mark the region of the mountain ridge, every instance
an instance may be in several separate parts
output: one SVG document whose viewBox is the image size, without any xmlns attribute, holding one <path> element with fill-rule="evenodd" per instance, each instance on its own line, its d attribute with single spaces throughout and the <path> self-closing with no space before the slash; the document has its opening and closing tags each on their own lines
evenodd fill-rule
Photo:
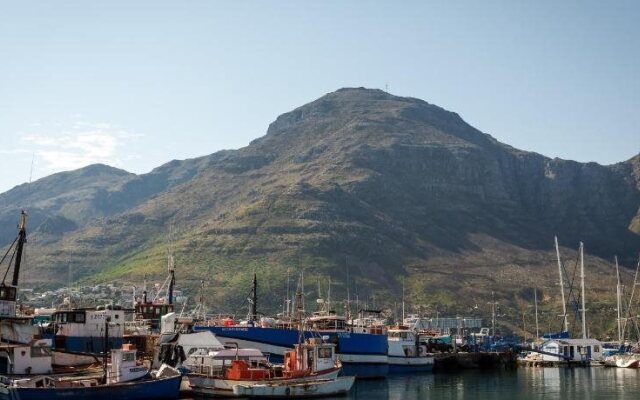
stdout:
<svg viewBox="0 0 640 400">
<path fill-rule="evenodd" d="M 268 128 L 266 135 L 237 150 L 225 150 L 194 159 L 168 162 L 143 175 L 113 173 L 105 182 L 62 206 L 40 207 L 51 216 L 46 233 L 35 230 L 31 260 L 37 272 L 26 279 L 36 285 L 55 278 L 69 264 L 83 281 L 117 279 L 141 280 L 146 275 L 162 276 L 168 231 L 172 233 L 184 277 L 211 279 L 211 297 L 221 304 L 237 306 L 244 297 L 240 288 L 247 283 L 252 271 L 259 271 L 268 280 L 263 287 L 279 297 L 282 288 L 279 282 L 288 270 L 311 269 L 317 275 L 329 275 L 342 282 L 336 290 L 345 290 L 345 264 L 368 291 L 393 296 L 397 292 L 401 275 L 414 279 L 408 293 L 417 302 L 457 307 L 447 291 L 469 290 L 477 300 L 493 289 L 512 308 L 524 300 L 532 284 L 552 290 L 553 278 L 546 275 L 513 283 L 513 287 L 500 287 L 492 274 L 535 274 L 553 257 L 552 236 L 558 234 L 565 250 L 584 240 L 588 254 L 608 258 L 617 253 L 629 265 L 640 245 L 637 228 L 640 224 L 640 156 L 608 166 L 557 159 L 514 148 L 467 124 L 459 115 L 418 99 L 398 97 L 378 90 L 346 88 L 328 94 L 278 117 Z M 2 203 L 7 193 L 0 195 L 0 217 L 15 215 L 15 204 Z M 596 256 L 594 269 L 599 275 L 612 266 Z M 467 283 L 484 287 L 484 291 L 468 288 Z M 71 213 L 68 208 L 83 207 L 83 212 Z M 496 271 L 488 265 L 493 259 Z"/>
</svg>

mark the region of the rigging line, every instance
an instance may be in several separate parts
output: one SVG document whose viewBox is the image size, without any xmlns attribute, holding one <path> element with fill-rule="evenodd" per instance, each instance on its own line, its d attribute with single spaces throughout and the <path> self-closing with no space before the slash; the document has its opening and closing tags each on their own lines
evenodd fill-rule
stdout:
<svg viewBox="0 0 640 400">
<path fill-rule="evenodd" d="M 16 254 L 17 250 L 17 247 L 13 252 L 9 262 L 9 266 L 6 270 L 3 277 L 2 282 L 3 286 L 5 283 L 5 281 L 7 276 L 12 262 Z"/>
<path fill-rule="evenodd" d="M 569 292 L 567 296 L 568 297 L 567 301 L 570 302 L 572 297 L 575 302 L 575 295 L 573 295 L 573 284 L 575 280 L 575 273 L 576 267 L 574 267 L 574 270 L 573 279 L 570 279 L 569 276 L 568 268 L 566 266 L 564 262 L 561 262 L 561 269 L 564 275 L 565 280 L 569 286 Z M 574 317 L 571 322 L 572 326 L 575 322 L 575 315 L 574 313 Z M 559 330 L 561 333 L 564 329 L 564 325 L 563 324 Z M 568 318 L 570 316 L 566 315 L 565 314 L 564 318 Z M 576 261 L 576 265 L 577 267 L 577 263 Z M 562 325 L 562 320 L 561 323 Z"/>
<path fill-rule="evenodd" d="M 632 302 L 634 297 L 635 291 L 635 289 L 638 283 L 637 284 L 638 273 L 640 269 L 640 256 L 638 262 L 638 263 L 635 274 L 630 297 L 627 308 L 627 317 L 624 322 L 623 327 L 623 337 L 626 331 L 627 320 L 631 317 L 632 306 Z"/>
<path fill-rule="evenodd" d="M 9 252 L 13 247 L 17 241 L 19 237 L 17 236 L 11 244 L 2 258 L 1 260 L 0 258 L 0 263 L 1 265 L 4 261 Z M 10 268 L 10 263 L 9 266 Z"/>
<path fill-rule="evenodd" d="M 576 279 L 576 276 L 578 268 L 579 256 L 577 257 L 573 272 L 573 276 L 571 280 L 569 296 L 573 299 L 573 305 L 574 313 L 573 324 L 578 320 L 579 310 L 579 303 L 581 299 L 581 295 L 580 292 L 576 298 L 574 290 L 574 283 Z"/>
</svg>

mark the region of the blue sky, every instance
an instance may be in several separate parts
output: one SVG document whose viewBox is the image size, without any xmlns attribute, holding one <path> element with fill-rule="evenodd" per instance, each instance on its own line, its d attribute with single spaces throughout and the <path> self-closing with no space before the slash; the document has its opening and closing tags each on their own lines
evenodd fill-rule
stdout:
<svg viewBox="0 0 640 400">
<path fill-rule="evenodd" d="M 640 152 L 640 21 L 640 2 L 564 1 L 458 1 L 188 1 L 60 1 L 4 2 L 0 13 L 0 192 L 28 180 L 31 161 L 35 154 L 33 179 L 100 161 L 140 174 L 165 162 L 208 154 L 223 149 L 242 147 L 265 133 L 269 123 L 282 113 L 344 86 L 387 87 L 392 94 L 417 97 L 459 113 L 468 123 L 510 145 L 554 157 L 609 164 L 625 160 Z"/>
</svg>

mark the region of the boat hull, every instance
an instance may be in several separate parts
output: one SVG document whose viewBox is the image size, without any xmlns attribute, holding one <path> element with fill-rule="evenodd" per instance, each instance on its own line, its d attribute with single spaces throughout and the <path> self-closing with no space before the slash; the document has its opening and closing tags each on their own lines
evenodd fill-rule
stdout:
<svg viewBox="0 0 640 400">
<path fill-rule="evenodd" d="M 389 374 L 396 374 L 420 372 L 429 372 L 433 371 L 434 363 L 434 357 L 427 356 L 419 357 L 388 356 L 389 370 Z"/>
<path fill-rule="evenodd" d="M 355 377 L 341 377 L 333 380 L 313 381 L 299 383 L 270 385 L 261 384 L 245 385 L 233 385 L 233 394 L 238 397 L 261 398 L 305 398 L 331 396 L 345 394 L 350 390 L 354 383 Z"/>
<path fill-rule="evenodd" d="M 192 393 L 207 396 L 225 396 L 223 397 L 235 396 L 233 393 L 233 387 L 238 385 L 249 386 L 259 384 L 270 384 L 274 385 L 287 383 L 291 384 L 311 381 L 326 380 L 336 380 L 341 369 L 337 368 L 325 372 L 303 377 L 288 379 L 276 379 L 268 381 L 236 380 L 218 378 L 195 374 L 191 374 L 187 375 Z"/>
<path fill-rule="evenodd" d="M 386 335 L 340 332 L 321 332 L 320 335 L 327 337 L 327 342 L 336 343 L 336 353 L 343 364 L 343 375 L 355 376 L 359 378 L 384 378 L 389 372 L 387 351 L 388 347 Z M 210 330 L 220 341 L 237 343 L 240 348 L 255 348 L 269 355 L 270 361 L 277 363 L 283 362 L 283 354 L 298 344 L 298 330 L 273 328 L 251 327 L 215 327 L 196 327 L 196 330 Z M 317 332 L 304 331 L 305 338 L 319 337 Z"/>
<path fill-rule="evenodd" d="M 85 387 L 55 388 L 33 388 L 0 386 L 0 399 L 5 400 L 41 400 L 45 399 L 50 400 L 62 399 L 119 400 L 174 400 L 178 398 L 182 376 L 178 375 L 173 377 L 103 386 Z"/>
</svg>

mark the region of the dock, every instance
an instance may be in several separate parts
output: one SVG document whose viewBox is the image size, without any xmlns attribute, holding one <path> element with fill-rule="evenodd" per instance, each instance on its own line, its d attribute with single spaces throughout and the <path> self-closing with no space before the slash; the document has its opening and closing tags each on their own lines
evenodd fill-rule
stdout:
<svg viewBox="0 0 640 400">
<path fill-rule="evenodd" d="M 472 353 L 462 352 L 456 353 L 445 353 L 435 354 L 434 372 L 455 372 L 460 370 L 475 369 L 489 370 L 506 369 L 512 369 L 517 367 L 517 354 L 512 352 L 474 352 Z"/>
</svg>

